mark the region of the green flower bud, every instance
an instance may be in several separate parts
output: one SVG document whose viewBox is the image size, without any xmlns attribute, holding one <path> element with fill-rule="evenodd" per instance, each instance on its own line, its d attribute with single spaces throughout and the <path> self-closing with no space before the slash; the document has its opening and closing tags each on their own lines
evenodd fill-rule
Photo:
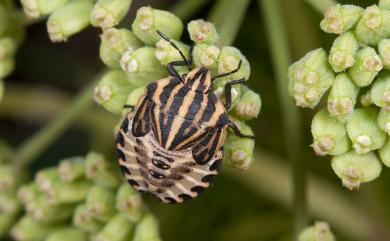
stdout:
<svg viewBox="0 0 390 241">
<path fill-rule="evenodd" d="M 353 146 L 357 154 L 363 154 L 373 150 L 379 149 L 385 143 L 386 139 L 386 135 L 379 127 L 377 121 L 378 112 L 374 107 L 369 107 L 356 109 L 353 113 L 347 123 L 347 131 L 350 138 L 352 140 Z"/>
<path fill-rule="evenodd" d="M 260 111 L 262 105 L 260 95 L 255 92 L 247 87 L 246 86 L 242 86 L 241 90 L 242 90 L 241 98 L 239 100 L 234 109 L 234 112 L 237 117 L 245 120 L 249 120 L 257 117 Z"/>
<path fill-rule="evenodd" d="M 223 159 L 232 165 L 232 166 L 241 170 L 245 170 L 248 169 L 253 160 L 253 156 L 255 143 L 253 139 L 239 137 L 230 132 L 229 131 L 224 147 L 224 154 Z M 242 122 L 235 122 L 239 128 L 242 133 L 249 135 L 253 135 L 253 132 L 250 127 Z"/>
<path fill-rule="evenodd" d="M 73 157 L 71 158 L 67 158 L 60 161 L 58 168 L 59 175 L 62 181 L 65 182 L 72 182 L 76 180 L 82 179 L 85 175 L 85 159 L 82 157 Z"/>
<path fill-rule="evenodd" d="M 10 58 L 0 59 L 0 79 L 1 79 L 7 76 L 14 70 L 15 64 L 14 59 L 9 57 Z"/>
<path fill-rule="evenodd" d="M 167 72 L 166 67 L 161 64 L 155 55 L 155 48 L 151 47 L 143 47 L 133 51 L 126 51 L 122 56 L 120 62 L 121 68 L 134 78 L 145 80 L 153 81 L 159 79 L 164 76 L 167 76 Z"/>
<path fill-rule="evenodd" d="M 81 241 L 87 241 L 88 239 L 86 234 L 81 230 L 77 228 L 71 227 L 64 227 L 51 232 L 47 237 L 45 240 L 46 241 L 66 241 L 70 240 Z"/>
<path fill-rule="evenodd" d="M 53 205 L 46 196 L 40 194 L 40 196 L 26 204 L 26 211 L 28 215 L 38 222 L 50 224 L 51 223 L 59 223 L 67 220 L 71 217 L 73 213 L 74 207 L 73 205 Z"/>
<path fill-rule="evenodd" d="M 322 109 L 313 117 L 311 128 L 311 132 L 313 136 L 314 142 L 312 146 L 316 154 L 321 156 L 330 154 L 331 155 L 339 155 L 344 153 L 348 151 L 350 146 L 350 142 L 347 133 L 345 125 L 336 119 L 329 115 L 328 111 L 326 109 Z"/>
<path fill-rule="evenodd" d="M 35 176 L 35 182 L 37 185 L 40 191 L 44 192 L 49 190 L 53 189 L 53 183 L 60 180 L 59 175 L 59 173 L 56 167 L 49 167 L 51 168 L 46 168 L 39 171 L 37 173 Z"/>
<path fill-rule="evenodd" d="M 353 151 L 351 151 L 343 155 L 333 156 L 331 164 L 332 168 L 338 177 L 342 179 L 342 182 L 344 186 L 351 190 L 359 188 L 360 184 L 363 183 L 372 181 L 380 175 L 382 168 L 381 164 L 375 153 L 371 152 L 361 155 L 358 154 Z"/>
<path fill-rule="evenodd" d="M 159 232 L 158 223 L 154 216 L 151 215 L 153 214 L 148 213 L 143 216 L 142 220 L 138 223 L 136 227 L 135 232 L 133 239 L 133 241 L 161 241 L 161 239 L 159 236 Z"/>
<path fill-rule="evenodd" d="M 119 187 L 116 198 L 116 207 L 119 212 L 124 215 L 132 222 L 136 222 L 140 219 L 142 212 L 142 198 L 139 192 L 136 191 L 132 188 L 126 183 L 124 183 Z"/>
<path fill-rule="evenodd" d="M 378 76 L 371 88 L 371 98 L 373 103 L 378 106 L 386 109 L 390 112 L 390 74 L 386 72 Z"/>
<path fill-rule="evenodd" d="M 383 64 L 381 59 L 374 49 L 370 47 L 365 47 L 367 48 L 360 49 L 356 54 L 355 58 L 356 62 L 349 70 L 350 75 L 354 81 L 358 86 L 363 87 L 370 85 L 379 72 L 383 68 Z"/>
<path fill-rule="evenodd" d="M 17 197 L 18 195 L 19 200 L 20 200 L 26 205 L 36 199 L 37 199 L 40 193 L 38 186 L 35 182 L 31 182 L 31 183 L 21 186 L 18 190 Z"/>
<path fill-rule="evenodd" d="M 171 62 L 176 61 L 180 61 L 183 59 L 182 58 L 179 53 L 175 48 L 173 48 L 171 44 L 164 39 L 160 39 L 156 44 L 155 57 L 159 60 L 162 65 L 166 65 Z M 189 56 L 189 51 L 190 47 L 187 45 L 179 41 L 173 40 L 172 40 L 179 48 L 182 51 L 186 58 L 190 57 Z M 188 70 L 187 68 L 184 69 Z"/>
<path fill-rule="evenodd" d="M 129 94 L 135 87 L 129 84 L 125 73 L 119 70 L 112 70 L 103 75 L 100 82 L 95 88 L 94 95 L 94 99 L 96 103 L 100 104 L 107 110 L 111 112 L 116 114 L 120 114 L 123 110 L 123 106 L 126 102 L 127 98 Z"/>
<path fill-rule="evenodd" d="M 133 234 L 134 224 L 128 220 L 125 216 L 119 213 L 113 217 L 109 221 L 97 235 L 94 239 L 94 241 L 124 241 L 131 240 Z"/>
<path fill-rule="evenodd" d="M 19 1 L 21 2 L 23 9 L 26 15 L 31 18 L 39 18 L 40 16 L 49 14 L 66 4 L 70 0 L 23 0 Z"/>
<path fill-rule="evenodd" d="M 74 226 L 79 228 L 89 233 L 94 233 L 100 230 L 103 226 L 103 224 L 94 219 L 92 213 L 91 215 L 90 211 L 85 204 L 79 204 L 75 209 L 72 222 Z"/>
<path fill-rule="evenodd" d="M 44 239 L 55 226 L 51 225 L 48 225 L 37 222 L 32 218 L 26 215 L 25 215 L 14 225 L 11 231 L 11 237 L 14 239 L 18 241 L 40 241 Z"/>
<path fill-rule="evenodd" d="M 15 54 L 17 46 L 17 43 L 13 38 L 9 37 L 3 37 L 5 38 L 0 38 L 0 60 L 3 59 L 9 58 L 13 56 Z"/>
<path fill-rule="evenodd" d="M 91 185 L 89 182 L 82 180 L 78 181 L 77 181 L 70 183 L 66 183 L 59 181 L 53 182 L 52 188 L 49 189 L 44 191 L 47 196 L 50 203 L 55 204 L 70 204 L 79 202 L 83 200 L 84 200 Z"/>
<path fill-rule="evenodd" d="M 361 42 L 370 45 L 374 46 L 378 44 L 380 40 L 385 38 L 390 37 L 390 11 L 384 10 L 375 5 L 366 8 L 361 19 L 356 26 L 355 33 L 357 39 Z"/>
<path fill-rule="evenodd" d="M 20 210 L 21 206 L 21 205 L 18 199 L 15 192 L 1 192 L 0 195 L 0 213 L 16 213 Z"/>
<path fill-rule="evenodd" d="M 6 235 L 18 216 L 18 213 L 6 213 L 0 212 L 0 237 L 2 237 Z"/>
<path fill-rule="evenodd" d="M 390 10 L 390 0 L 379 0 L 379 3 L 378 4 L 380 8 L 386 10 Z"/>
<path fill-rule="evenodd" d="M 384 68 L 388 70 L 390 70 L 390 39 L 383 39 L 379 42 L 378 47 L 379 53 L 381 57 L 383 64 Z"/>
<path fill-rule="evenodd" d="M 198 67 L 204 66 L 211 70 L 211 74 L 213 75 L 217 75 L 218 73 L 218 61 L 220 53 L 220 49 L 217 46 L 213 45 L 212 45 L 199 44 L 195 45 L 192 52 L 193 56 L 193 60 L 194 64 Z"/>
<path fill-rule="evenodd" d="M 384 165 L 388 167 L 390 167 L 390 140 L 388 140 L 379 150 L 378 152 L 381 160 Z"/>
<path fill-rule="evenodd" d="M 89 25 L 89 17 L 93 6 L 91 0 L 79 0 L 75 1 L 71 1 L 62 7 L 54 11 L 49 18 L 47 22 L 47 28 L 50 38 L 52 42 L 58 42 L 67 41 L 68 37 L 75 34 L 79 32 L 85 28 Z"/>
<path fill-rule="evenodd" d="M 328 33 L 341 34 L 346 32 L 353 28 L 357 23 L 361 17 L 363 12 L 363 9 L 357 6 L 353 5 L 342 5 L 339 4 L 332 6 L 325 12 L 325 18 L 321 21 L 320 26 L 322 30 Z"/>
<path fill-rule="evenodd" d="M 322 49 L 317 49 L 308 53 L 301 59 L 292 65 L 290 66 L 288 74 L 289 80 L 289 94 L 295 98 L 297 106 L 314 108 L 318 103 L 327 90 L 331 87 L 334 81 L 334 73 L 329 65 L 326 52 Z"/>
<path fill-rule="evenodd" d="M 334 241 L 336 240 L 333 234 L 330 229 L 329 224 L 325 222 L 316 222 L 313 226 L 306 228 L 301 232 L 299 236 L 298 241 Z"/>
<path fill-rule="evenodd" d="M 180 19 L 171 13 L 170 12 L 154 9 L 150 7 L 142 7 L 138 9 L 136 17 L 132 25 L 132 29 L 139 39 L 148 45 L 154 45 L 162 38 L 157 34 L 156 30 L 160 31 L 170 38 L 178 40 L 183 32 L 183 25 Z"/>
<path fill-rule="evenodd" d="M 360 100 L 360 104 L 361 102 L 362 106 L 367 107 L 371 105 L 372 104 L 373 104 L 371 96 L 371 92 L 370 90 L 365 93 L 366 94 L 361 95 Z"/>
<path fill-rule="evenodd" d="M 329 58 L 329 62 L 335 72 L 341 72 L 354 65 L 355 61 L 355 54 L 358 50 L 359 46 L 358 42 L 352 32 L 346 32 L 335 39 L 330 51 Z"/>
<path fill-rule="evenodd" d="M 218 61 L 218 74 L 221 74 L 226 73 L 232 71 L 238 68 L 241 59 L 242 63 L 240 69 L 235 73 L 223 78 L 226 78 L 230 80 L 237 80 L 243 78 L 247 80 L 249 79 L 250 75 L 250 65 L 246 58 L 237 48 L 229 46 L 224 46 L 226 47 L 223 47 L 220 53 Z"/>
<path fill-rule="evenodd" d="M 199 19 L 197 20 L 193 20 L 189 22 L 187 27 L 190 35 L 191 40 L 195 42 L 197 44 L 213 44 L 217 42 L 219 38 L 219 36 L 215 27 L 213 23 L 205 21 L 203 19 Z"/>
<path fill-rule="evenodd" d="M 86 158 L 86 177 L 90 180 L 99 185 L 104 187 L 113 188 L 118 186 L 120 182 L 120 178 L 116 169 L 113 169 L 109 162 L 106 161 L 102 155 L 94 152 L 89 152 Z"/>
<path fill-rule="evenodd" d="M 132 0 L 98 0 L 94 6 L 91 13 L 90 20 L 91 24 L 96 27 L 107 28 L 113 27 L 119 23 L 126 15 L 130 7 Z"/>
<path fill-rule="evenodd" d="M 134 33 L 126 29 L 109 28 L 104 30 L 103 34 L 101 35 L 100 56 L 101 60 L 108 66 L 115 69 L 120 68 L 120 60 L 123 54 L 127 51 L 130 53 L 136 49 L 142 47 L 142 43 L 137 39 Z"/>
<path fill-rule="evenodd" d="M 145 87 L 141 87 L 134 89 L 129 95 L 126 104 L 135 106 L 137 103 L 141 95 L 143 95 L 145 92 Z M 127 112 L 128 112 L 128 110 L 124 110 Z"/>
<path fill-rule="evenodd" d="M 385 109 L 381 109 L 380 111 L 377 119 L 379 128 L 383 131 L 390 135 L 390 112 Z"/>
<path fill-rule="evenodd" d="M 88 192 L 86 199 L 86 204 L 87 208 L 93 217 L 97 220 L 103 222 L 107 222 L 115 213 L 116 212 L 114 204 L 115 204 L 115 196 L 112 190 L 107 189 L 103 187 L 97 186 L 93 186 Z"/>
<path fill-rule="evenodd" d="M 334 82 L 329 94 L 328 99 L 327 107 L 330 114 L 335 117 L 341 120 L 349 115 L 353 112 L 357 97 L 358 97 L 359 89 L 354 83 L 351 79 L 348 74 L 343 73 L 337 75 Z"/>
<path fill-rule="evenodd" d="M 19 183 L 21 182 L 20 177 L 16 172 L 13 166 L 9 164 L 7 165 L 0 165 L 0 193 L 15 190 Z"/>
</svg>

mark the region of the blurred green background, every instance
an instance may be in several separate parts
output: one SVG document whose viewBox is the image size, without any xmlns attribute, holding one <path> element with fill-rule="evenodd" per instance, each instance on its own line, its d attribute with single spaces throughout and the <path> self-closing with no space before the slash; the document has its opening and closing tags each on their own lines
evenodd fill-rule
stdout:
<svg viewBox="0 0 390 241">
<path fill-rule="evenodd" d="M 261 95 L 263 103 L 260 117 L 248 123 L 253 127 L 256 137 L 256 152 L 254 164 L 247 172 L 239 172 L 226 165 L 212 188 L 196 199 L 181 205 L 164 205 L 151 198 L 146 198 L 149 206 L 160 221 L 160 227 L 163 241 L 197 241 L 204 240 L 227 241 L 253 241 L 257 240 L 272 241 L 292 240 L 293 228 L 293 219 L 290 193 L 292 185 L 290 168 L 291 164 L 287 159 L 283 127 L 283 121 L 274 70 L 263 14 L 257 1 L 251 1 L 234 43 L 248 59 L 252 66 L 251 76 L 247 84 Z M 27 28 L 27 38 L 19 50 L 17 55 L 15 72 L 5 80 L 6 90 L 4 99 L 0 106 L 0 137 L 5 140 L 12 146 L 17 146 L 47 123 L 56 115 L 65 109 L 72 97 L 88 83 L 104 67 L 98 56 L 100 30 L 91 27 L 72 37 L 66 43 L 54 44 L 48 39 L 45 22 L 38 22 Z M 303 160 L 311 178 L 308 180 L 310 209 L 309 214 L 311 221 L 320 220 L 329 222 L 338 240 L 374 240 L 381 241 L 390 240 L 390 171 L 385 169 L 380 177 L 374 182 L 364 185 L 357 191 L 352 192 L 342 187 L 341 182 L 331 169 L 329 157 L 317 157 L 309 146 L 312 141 L 310 131 L 310 122 L 315 111 L 298 109 L 302 118 L 300 134 L 303 140 L 300 156 Z M 105 153 L 109 159 L 116 163 L 113 128 L 117 123 L 117 117 L 95 106 L 77 119 L 75 124 L 57 139 L 30 167 L 33 173 L 42 167 L 55 165 L 60 158 L 77 155 L 85 155 L 90 149 Z M 280 5 L 291 53 L 291 62 L 299 59 L 308 51 L 321 46 L 328 50 L 335 36 L 321 32 L 319 25 L 322 15 L 308 3 L 302 0 L 281 0 Z M 131 9 L 122 26 L 129 27 L 136 11 L 141 6 L 145 5 L 168 10 L 180 1 L 157 0 L 153 1 L 134 0 Z M 216 1 L 210 0 L 183 21 L 200 18 L 207 18 Z M 364 6 L 369 6 L 377 1 L 339 1 Z"/>
</svg>

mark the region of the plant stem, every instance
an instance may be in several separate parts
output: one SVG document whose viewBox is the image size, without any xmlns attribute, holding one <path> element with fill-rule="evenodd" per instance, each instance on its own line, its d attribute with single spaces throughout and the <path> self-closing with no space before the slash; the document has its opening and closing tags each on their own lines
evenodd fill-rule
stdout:
<svg viewBox="0 0 390 241">
<path fill-rule="evenodd" d="M 183 20 L 187 20 L 192 14 L 198 10 L 205 4 L 210 0 L 199 0 L 193 1 L 195 0 L 181 0 L 172 7 L 170 11 L 177 16 Z"/>
<path fill-rule="evenodd" d="M 263 16 L 265 21 L 275 75 L 277 82 L 278 96 L 281 104 L 283 124 L 284 129 L 287 153 L 289 159 L 293 164 L 294 207 L 294 235 L 296 241 L 298 235 L 303 228 L 307 226 L 306 189 L 306 173 L 304 160 L 300 156 L 301 145 L 300 128 L 300 116 L 291 98 L 287 95 L 288 91 L 287 88 L 288 84 L 287 75 L 288 69 L 290 62 L 290 54 L 288 42 L 279 5 L 279 0 L 259 0 Z"/>
<path fill-rule="evenodd" d="M 15 165 L 19 168 L 23 168 L 26 166 L 45 150 L 65 129 L 71 125 L 74 120 L 86 109 L 89 107 L 92 102 L 92 94 L 97 81 L 100 78 L 96 78 L 93 82 L 88 85 L 74 100 L 65 111 L 55 118 L 47 125 L 23 143 L 21 145 L 15 152 L 16 158 L 15 157 L 16 162 Z"/>
<path fill-rule="evenodd" d="M 335 0 L 304 0 L 309 4 L 310 4 L 313 8 L 319 12 L 319 13 L 324 14 L 325 12 L 329 7 L 337 4 L 337 1 Z"/>
<path fill-rule="evenodd" d="M 209 16 L 210 21 L 214 23 L 219 34 L 220 38 L 216 45 L 221 46 L 229 45 L 233 43 L 236 36 L 243 20 L 245 16 L 245 14 L 251 0 L 218 0 L 214 6 Z"/>
</svg>

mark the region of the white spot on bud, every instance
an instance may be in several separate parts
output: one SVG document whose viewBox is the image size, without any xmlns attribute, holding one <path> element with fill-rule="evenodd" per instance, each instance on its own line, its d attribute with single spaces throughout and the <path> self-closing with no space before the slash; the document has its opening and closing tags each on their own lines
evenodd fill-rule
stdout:
<svg viewBox="0 0 390 241">
<path fill-rule="evenodd" d="M 94 8 L 91 14 L 91 18 L 96 22 L 96 24 L 102 28 L 108 28 L 114 25 L 115 25 L 115 21 L 111 15 L 105 9 L 101 8 Z"/>
<path fill-rule="evenodd" d="M 143 7 L 139 9 L 137 13 L 138 17 L 140 18 L 139 27 L 142 30 L 146 30 L 144 31 L 151 29 L 153 25 L 153 14 L 151 9 L 147 7 Z"/>
<path fill-rule="evenodd" d="M 205 51 L 200 57 L 200 61 L 203 66 L 210 66 L 215 63 L 219 55 L 220 51 L 218 47 L 214 46 L 209 46 Z"/>
<path fill-rule="evenodd" d="M 379 72 L 383 67 L 382 60 L 377 56 L 372 56 L 374 57 L 366 58 L 363 62 L 363 67 L 368 71 L 374 72 Z"/>
<path fill-rule="evenodd" d="M 353 146 L 356 152 L 356 153 L 360 154 L 364 154 L 370 151 L 370 147 L 372 144 L 372 138 L 367 135 L 361 135 L 356 138 L 356 142 Z"/>
<path fill-rule="evenodd" d="M 131 54 L 133 52 L 132 48 L 130 48 L 123 54 L 120 61 L 120 65 L 123 70 L 128 72 L 131 73 L 136 72 L 138 69 L 138 64 L 137 60 L 132 57 Z"/>
<path fill-rule="evenodd" d="M 317 73 L 314 72 L 310 72 L 306 77 L 306 83 L 312 85 L 316 83 L 317 83 L 318 79 Z"/>
<path fill-rule="evenodd" d="M 348 167 L 344 170 L 344 174 L 342 180 L 342 184 L 346 187 L 351 190 L 356 189 L 358 189 L 360 185 L 360 179 L 362 175 L 362 171 L 359 168 L 350 166 L 352 167 Z"/>
<path fill-rule="evenodd" d="M 329 154 L 329 153 L 333 148 L 335 144 L 334 139 L 330 137 L 326 136 L 324 136 L 319 138 L 310 146 L 312 146 L 314 150 L 317 155 L 322 156 Z"/>
<path fill-rule="evenodd" d="M 239 62 L 238 58 L 237 60 L 234 56 L 227 56 L 219 63 L 218 68 L 218 73 L 221 74 L 229 72 L 235 70 L 238 66 Z"/>
<path fill-rule="evenodd" d="M 52 42 L 59 42 L 66 41 L 67 39 L 67 37 L 62 33 L 61 28 L 58 24 L 53 21 L 48 21 L 47 26 L 47 30 L 49 34 L 49 36 Z"/>
<path fill-rule="evenodd" d="M 38 18 L 40 15 L 39 9 L 38 5 L 37 0 L 25 0 L 23 5 L 24 7 L 24 11 L 28 17 L 33 18 Z"/>
<path fill-rule="evenodd" d="M 112 91 L 110 87 L 106 85 L 100 85 L 95 88 L 93 96 L 94 101 L 98 104 L 101 104 L 107 101 L 111 98 L 112 94 Z"/>
</svg>

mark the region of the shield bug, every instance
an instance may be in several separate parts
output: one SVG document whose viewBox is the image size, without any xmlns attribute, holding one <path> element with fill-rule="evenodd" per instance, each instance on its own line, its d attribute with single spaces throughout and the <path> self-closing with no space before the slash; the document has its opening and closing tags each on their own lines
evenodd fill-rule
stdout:
<svg viewBox="0 0 390 241">
<path fill-rule="evenodd" d="M 231 91 L 232 85 L 244 83 L 245 79 L 234 80 L 227 83 L 225 87 L 225 94 L 226 100 L 224 104 L 214 93 L 212 87 L 213 80 L 230 75 L 238 71 L 241 65 L 241 60 L 237 69 L 217 76 L 211 77 L 209 69 L 203 67 L 191 68 L 192 57 L 187 60 L 183 53 L 169 38 L 159 31 L 157 31 L 160 36 L 171 44 L 178 52 L 183 60 L 172 62 L 167 65 L 170 76 L 156 81 L 149 84 L 135 106 L 125 106 L 131 109 L 124 118 L 116 139 L 118 156 L 123 175 L 136 190 L 152 194 L 165 203 L 178 203 L 197 197 L 207 186 L 208 188 L 219 171 L 223 154 L 223 147 L 228 127 L 232 129 L 237 136 L 245 138 L 255 138 L 241 133 L 238 127 L 230 120 L 227 112 L 231 106 Z M 188 73 L 180 75 L 175 68 L 177 66 L 188 66 Z"/>
</svg>

